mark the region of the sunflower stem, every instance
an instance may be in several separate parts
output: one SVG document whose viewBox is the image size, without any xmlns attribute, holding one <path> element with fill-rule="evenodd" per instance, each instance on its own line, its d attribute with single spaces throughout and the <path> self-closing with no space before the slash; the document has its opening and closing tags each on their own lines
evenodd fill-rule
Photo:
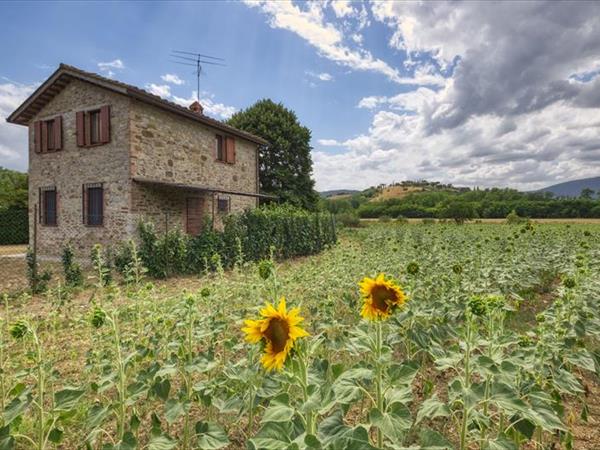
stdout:
<svg viewBox="0 0 600 450">
<path fill-rule="evenodd" d="M 303 399 L 305 406 L 308 401 L 309 396 L 308 391 L 308 353 L 306 349 L 305 349 L 301 358 L 299 358 L 301 365 L 302 385 L 303 395 Z M 306 424 L 306 433 L 309 434 L 314 435 L 315 432 L 314 427 L 314 419 L 313 410 L 306 411 L 306 416 L 305 420 Z"/>
<path fill-rule="evenodd" d="M 381 321 L 376 321 L 376 353 L 375 351 L 376 358 L 375 364 L 376 370 L 376 396 L 377 408 L 380 413 L 383 414 L 383 403 L 382 380 L 382 367 L 381 363 L 382 351 L 382 325 Z M 383 443 L 383 436 L 381 428 L 377 427 L 377 447 L 382 449 Z"/>
</svg>

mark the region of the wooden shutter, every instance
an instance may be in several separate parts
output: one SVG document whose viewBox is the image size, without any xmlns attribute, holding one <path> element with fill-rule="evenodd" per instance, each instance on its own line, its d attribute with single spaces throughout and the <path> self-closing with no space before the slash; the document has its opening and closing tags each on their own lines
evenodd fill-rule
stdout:
<svg viewBox="0 0 600 450">
<path fill-rule="evenodd" d="M 54 120 L 53 124 L 54 128 L 53 132 L 54 138 L 54 150 L 57 151 L 62 149 L 62 116 L 57 116 Z"/>
<path fill-rule="evenodd" d="M 40 121 L 36 121 L 33 125 L 34 125 L 34 150 L 37 154 L 41 152 L 41 123 Z"/>
<path fill-rule="evenodd" d="M 85 226 L 86 224 L 87 220 L 87 190 L 85 186 L 86 185 L 82 185 L 82 222 Z"/>
<path fill-rule="evenodd" d="M 84 111 L 77 111 L 76 114 L 76 130 L 77 142 L 77 146 L 82 147 L 86 146 L 85 131 L 85 115 Z"/>
<path fill-rule="evenodd" d="M 226 137 L 225 139 L 226 155 L 226 162 L 233 164 L 235 163 L 235 139 L 230 137 Z"/>
<path fill-rule="evenodd" d="M 85 145 L 87 146 L 91 145 L 91 114 L 89 113 L 85 113 L 84 116 L 84 133 Z"/>
<path fill-rule="evenodd" d="M 41 152 L 47 152 L 48 150 L 48 128 L 47 123 L 46 121 L 42 121 L 41 126 Z"/>
<path fill-rule="evenodd" d="M 106 143 L 110 142 L 110 105 L 106 105 L 101 107 L 100 112 L 100 143 Z"/>
</svg>

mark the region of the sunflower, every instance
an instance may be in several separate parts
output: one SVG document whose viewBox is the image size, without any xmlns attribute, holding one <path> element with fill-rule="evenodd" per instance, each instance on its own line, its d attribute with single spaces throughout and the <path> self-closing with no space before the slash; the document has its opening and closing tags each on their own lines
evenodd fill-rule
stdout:
<svg viewBox="0 0 600 450">
<path fill-rule="evenodd" d="M 299 308 L 293 308 L 288 312 L 286 308 L 286 302 L 284 297 L 281 297 L 277 310 L 273 304 L 266 303 L 264 308 L 261 309 L 260 314 L 263 318 L 258 320 L 244 320 L 245 326 L 241 330 L 246 333 L 246 340 L 251 343 L 257 343 L 262 341 L 265 345 L 261 362 L 267 370 L 281 370 L 289 353 L 293 349 L 295 341 L 299 338 L 310 335 L 298 325 L 304 320 L 299 314 L 300 312 Z"/>
<path fill-rule="evenodd" d="M 374 279 L 366 277 L 359 283 L 360 291 L 364 301 L 361 312 L 362 317 L 371 321 L 384 320 L 390 317 L 392 313 L 396 308 L 401 306 L 406 302 L 407 298 L 400 286 L 396 285 L 393 281 L 387 280 L 382 272 Z"/>
</svg>

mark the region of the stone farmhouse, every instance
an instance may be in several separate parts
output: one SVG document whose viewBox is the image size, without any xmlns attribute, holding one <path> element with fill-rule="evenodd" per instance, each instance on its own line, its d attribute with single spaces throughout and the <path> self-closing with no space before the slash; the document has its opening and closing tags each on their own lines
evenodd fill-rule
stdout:
<svg viewBox="0 0 600 450">
<path fill-rule="evenodd" d="M 37 254 L 46 257 L 58 257 L 67 244 L 71 245 L 80 257 L 87 256 L 95 243 L 111 246 L 134 236 L 140 219 L 153 222 L 159 231 L 178 228 L 192 235 L 198 234 L 204 225 L 221 226 L 224 215 L 256 206 L 260 197 L 258 174 L 258 148 L 267 141 L 204 115 L 202 106 L 196 101 L 187 109 L 136 87 L 62 64 L 20 107 L 7 118 L 8 122 L 27 126 L 29 130 L 29 203 L 30 243 L 35 229 Z"/>
</svg>

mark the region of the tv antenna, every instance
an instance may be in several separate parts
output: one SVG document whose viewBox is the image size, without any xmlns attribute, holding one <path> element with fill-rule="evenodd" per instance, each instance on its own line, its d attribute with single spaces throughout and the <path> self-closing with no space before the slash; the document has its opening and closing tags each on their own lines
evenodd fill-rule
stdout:
<svg viewBox="0 0 600 450">
<path fill-rule="evenodd" d="M 200 76 L 203 72 L 203 65 L 205 64 L 219 66 L 227 66 L 221 62 L 225 61 L 223 58 L 197 53 L 178 50 L 172 50 L 171 57 L 176 59 L 170 61 L 179 64 L 194 67 L 195 69 L 193 73 L 196 75 L 197 81 L 197 100 L 199 103 L 200 87 Z"/>
</svg>

